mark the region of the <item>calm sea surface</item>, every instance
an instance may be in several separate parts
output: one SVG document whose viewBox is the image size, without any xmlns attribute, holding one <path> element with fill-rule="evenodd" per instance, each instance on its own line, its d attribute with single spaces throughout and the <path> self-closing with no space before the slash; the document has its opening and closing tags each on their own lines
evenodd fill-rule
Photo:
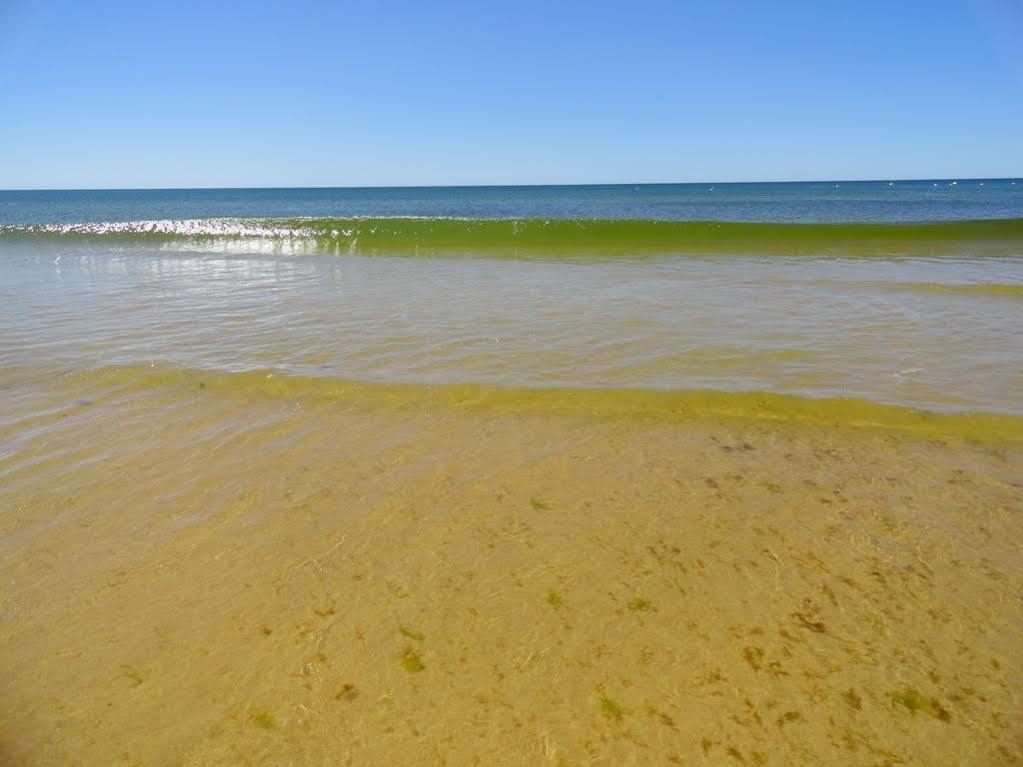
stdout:
<svg viewBox="0 0 1023 767">
<path fill-rule="evenodd" d="M 789 222 L 920 221 L 1023 217 L 1023 179 L 980 180 L 935 179 L 918 181 L 899 181 L 715 184 L 602 185 L 586 186 L 257 189 L 43 191 L 0 191 L 0 224 L 65 223 L 232 217 L 291 217 L 400 216 L 489 218 L 520 217 Z"/>
<path fill-rule="evenodd" d="M 849 397 L 925 409 L 1023 414 L 1023 186 L 1009 179 L 943 181 L 483 188 L 88 191 L 0 192 L 0 364 L 10 368 L 152 365 L 406 383 L 484 383 L 505 386 L 780 392 L 812 397 Z"/>
</svg>

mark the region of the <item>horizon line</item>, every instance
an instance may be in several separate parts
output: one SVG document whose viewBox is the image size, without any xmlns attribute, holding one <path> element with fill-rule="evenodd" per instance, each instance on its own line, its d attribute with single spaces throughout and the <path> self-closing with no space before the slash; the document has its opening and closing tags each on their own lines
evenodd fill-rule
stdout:
<svg viewBox="0 0 1023 767">
<path fill-rule="evenodd" d="M 34 187 L 0 188 L 0 192 L 97 192 L 101 191 L 124 192 L 167 191 L 247 191 L 327 190 L 414 189 L 452 189 L 606 187 L 738 185 L 773 184 L 865 183 L 906 183 L 944 181 L 1005 181 L 1014 182 L 1020 180 L 1023 176 L 935 176 L 931 177 L 903 178 L 882 177 L 876 178 L 840 179 L 733 181 L 658 181 L 544 183 L 449 184 L 341 185 L 279 186 L 275 185 L 215 186 L 151 186 L 129 187 Z"/>
</svg>

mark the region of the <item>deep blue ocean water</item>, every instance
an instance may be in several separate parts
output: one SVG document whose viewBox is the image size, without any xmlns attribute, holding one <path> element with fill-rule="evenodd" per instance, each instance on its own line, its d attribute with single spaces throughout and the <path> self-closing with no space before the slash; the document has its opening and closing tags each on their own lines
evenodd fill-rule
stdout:
<svg viewBox="0 0 1023 767">
<path fill-rule="evenodd" d="M 80 223 L 197 218 L 399 216 L 491 218 L 534 217 L 549 218 L 799 222 L 930 221 L 1023 217 L 1023 181 L 1011 179 L 936 180 L 890 181 L 559 186 L 419 187 L 397 188 L 340 188 L 0 191 L 0 224 Z"/>
</svg>

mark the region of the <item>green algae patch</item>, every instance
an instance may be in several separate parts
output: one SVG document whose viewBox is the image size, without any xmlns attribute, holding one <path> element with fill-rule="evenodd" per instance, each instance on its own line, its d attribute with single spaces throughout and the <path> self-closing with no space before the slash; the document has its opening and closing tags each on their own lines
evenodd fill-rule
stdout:
<svg viewBox="0 0 1023 767">
<path fill-rule="evenodd" d="M 267 710 L 256 710 L 250 714 L 251 721 L 257 726 L 263 729 L 274 729 L 276 725 L 274 718 Z"/>
<path fill-rule="evenodd" d="M 560 594 L 555 591 L 548 591 L 546 597 L 547 603 L 556 609 L 559 609 L 564 606 L 564 601 Z"/>
<path fill-rule="evenodd" d="M 418 673 L 423 671 L 426 667 L 422 660 L 421 655 L 418 650 L 410 647 L 404 650 L 401 656 L 401 666 L 409 673 Z"/>
<path fill-rule="evenodd" d="M 401 624 L 399 627 L 399 632 L 404 636 L 417 641 L 421 642 L 425 640 L 425 635 L 422 633 L 411 628 L 405 624 Z"/>
<path fill-rule="evenodd" d="M 633 219 L 514 217 L 508 218 L 358 217 L 258 218 L 218 220 L 131 222 L 116 225 L 89 223 L 65 225 L 39 224 L 0 224 L 0 237 L 67 240 L 97 240 L 127 243 L 184 243 L 195 248 L 259 238 L 282 248 L 299 243 L 303 253 L 380 255 L 384 254 L 424 258 L 440 254 L 480 255 L 499 258 L 591 260 L 627 256 L 634 258 L 663 254 L 771 254 L 793 256 L 827 253 L 851 256 L 928 255 L 966 252 L 995 255 L 1014 254 L 1023 232 L 1023 218 L 904 222 L 796 222 L 686 221 Z M 1010 286 L 995 286 L 1009 295 L 1016 295 Z"/>
<path fill-rule="evenodd" d="M 620 721 L 627 712 L 621 704 L 606 695 L 602 695 L 599 702 L 599 707 L 602 714 L 609 719 L 616 721 Z"/>
<path fill-rule="evenodd" d="M 798 711 L 787 711 L 777 718 L 776 722 L 776 726 L 780 729 L 786 725 L 791 723 L 804 721 L 803 715 Z"/>
<path fill-rule="evenodd" d="M 760 671 L 763 665 L 764 657 L 764 652 L 762 648 L 752 646 L 744 648 L 742 655 L 746 661 L 754 671 Z"/>
<path fill-rule="evenodd" d="M 924 438 L 957 437 L 994 448 L 1000 443 L 1023 444 L 1023 416 L 980 412 L 938 413 L 850 398 L 813 398 L 771 392 L 692 390 L 666 392 L 623 389 L 522 389 L 473 384 L 424 385 L 368 383 L 327 378 L 285 375 L 269 369 L 224 373 L 148 366 L 107 366 L 79 374 L 78 379 L 87 377 L 99 386 L 154 388 L 177 384 L 193 386 L 200 378 L 210 389 L 278 398 L 374 405 L 399 408 L 435 405 L 499 412 L 522 412 L 597 415 L 601 417 L 632 418 L 673 423 L 699 419 L 732 419 L 886 431 Z M 407 597 L 407 590 L 397 585 L 394 596 Z M 547 506 L 547 501 L 534 497 L 531 501 Z"/>
<path fill-rule="evenodd" d="M 410 594 L 409 590 L 402 585 L 391 580 L 385 581 L 385 585 L 390 593 L 395 597 L 399 599 L 407 598 Z"/>
<path fill-rule="evenodd" d="M 139 687 L 143 682 L 143 678 L 139 670 L 133 666 L 127 665 L 122 665 L 119 677 L 127 680 L 131 687 Z"/>
<path fill-rule="evenodd" d="M 534 497 L 530 499 L 530 504 L 534 510 L 541 511 L 547 511 L 551 509 L 551 505 L 547 502 L 541 498 Z"/>
<path fill-rule="evenodd" d="M 892 703 L 903 707 L 914 715 L 919 712 L 948 723 L 951 719 L 950 713 L 934 698 L 929 699 L 925 697 L 915 689 L 906 687 L 903 691 L 889 691 L 888 696 Z"/>
<path fill-rule="evenodd" d="M 635 597 L 628 602 L 627 606 L 630 611 L 637 612 L 646 612 L 656 610 L 652 602 L 642 597 Z"/>
<path fill-rule="evenodd" d="M 855 710 L 862 710 L 862 699 L 858 693 L 852 688 L 850 688 L 843 693 L 843 699 L 849 707 Z"/>
</svg>

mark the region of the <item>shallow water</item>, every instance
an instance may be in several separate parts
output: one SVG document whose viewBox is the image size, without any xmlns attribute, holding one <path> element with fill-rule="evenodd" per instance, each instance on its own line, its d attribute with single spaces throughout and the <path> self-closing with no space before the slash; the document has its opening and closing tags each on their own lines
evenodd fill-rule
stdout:
<svg viewBox="0 0 1023 767">
<path fill-rule="evenodd" d="M 1019 759 L 1023 672 L 1022 459 L 1017 447 L 848 423 L 673 411 L 666 418 L 567 399 L 554 409 L 454 395 L 446 403 L 424 388 L 320 392 L 212 377 L 125 371 L 33 377 L 23 372 L 0 381 L 5 400 L 0 466 L 3 686 L 0 749 L 10 764 L 687 764 L 1010 765 Z"/>
<path fill-rule="evenodd" d="M 861 186 L 839 204 L 821 187 L 734 190 L 721 219 L 775 221 L 766 225 L 677 224 L 711 202 L 709 190 L 641 190 L 649 220 L 677 205 L 674 224 L 492 219 L 502 215 L 620 212 L 630 190 L 354 190 L 0 194 L 0 424 L 0 764 L 277 765 L 351 764 L 1014 765 L 1023 760 L 1023 333 L 1023 234 L 1007 186 L 951 199 L 920 185 L 904 192 Z M 483 215 L 491 218 L 266 222 L 266 216 L 389 215 Z M 913 226 L 875 222 L 956 219 L 964 199 L 976 221 Z M 789 220 L 874 221 L 863 225 L 777 224 Z M 256 219 L 184 221 L 185 216 L 251 215 Z"/>
<path fill-rule="evenodd" d="M 285 374 L 375 381 L 682 390 L 767 391 L 814 397 L 853 397 L 923 409 L 1023 413 L 1023 244 L 1019 254 L 883 257 L 728 254 L 586 259 L 430 256 L 422 258 L 336 254 L 215 253 L 77 240 L 0 239 L 0 322 L 4 328 L 0 365 L 31 366 L 41 359 L 73 368 L 157 362 L 179 367 L 237 371 L 266 368 Z"/>
</svg>

